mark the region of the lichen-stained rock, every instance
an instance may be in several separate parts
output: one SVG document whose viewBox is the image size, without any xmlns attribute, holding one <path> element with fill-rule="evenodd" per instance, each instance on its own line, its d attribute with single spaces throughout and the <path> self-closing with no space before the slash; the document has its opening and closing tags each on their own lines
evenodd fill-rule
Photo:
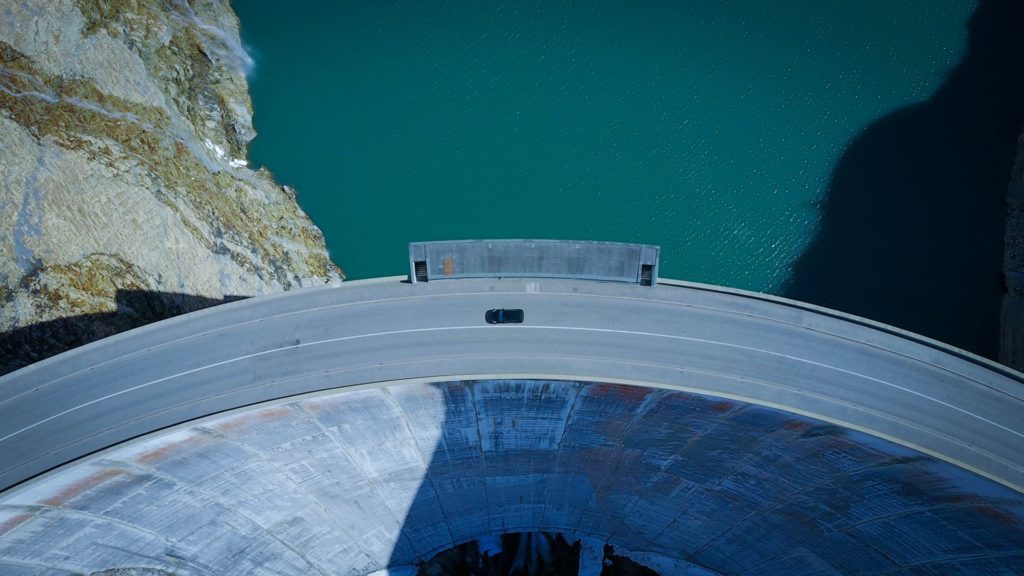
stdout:
<svg viewBox="0 0 1024 576">
<path fill-rule="evenodd" d="M 254 136 L 245 74 L 251 62 L 239 43 L 237 19 L 225 0 L 25 0 L 0 6 L 0 333 L 0 373 L 92 339 L 223 300 L 341 281 L 342 273 L 330 260 L 320 231 L 299 208 L 293 191 L 275 183 L 266 170 L 253 171 L 245 165 L 246 145 Z M 141 309 L 125 305 L 122 291 L 151 303 Z"/>
</svg>

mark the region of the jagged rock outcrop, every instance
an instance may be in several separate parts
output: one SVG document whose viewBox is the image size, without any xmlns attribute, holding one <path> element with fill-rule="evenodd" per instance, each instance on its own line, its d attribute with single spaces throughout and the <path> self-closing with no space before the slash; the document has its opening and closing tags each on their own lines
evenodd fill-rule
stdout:
<svg viewBox="0 0 1024 576">
<path fill-rule="evenodd" d="M 1024 370 L 1024 132 L 1018 140 L 1018 148 L 1007 196 L 1007 217 L 1006 221 L 1004 261 L 1003 265 L 1006 291 L 1003 298 L 1000 321 L 1000 341 L 999 362 L 1018 370 Z"/>
<path fill-rule="evenodd" d="M 293 191 L 275 183 L 266 171 L 245 167 L 246 145 L 254 136 L 245 73 L 250 62 L 239 42 L 237 20 L 226 0 L 31 0 L 5 3 L 0 10 L 0 333 L 0 374 L 80 343 L 154 320 L 228 299 L 341 281 L 341 272 L 328 257 L 321 232 L 298 207 Z"/>
</svg>

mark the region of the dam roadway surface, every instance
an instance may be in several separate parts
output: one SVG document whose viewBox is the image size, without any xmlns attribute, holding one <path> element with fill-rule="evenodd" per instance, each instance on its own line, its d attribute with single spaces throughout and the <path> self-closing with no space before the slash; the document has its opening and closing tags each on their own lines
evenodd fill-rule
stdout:
<svg viewBox="0 0 1024 576">
<path fill-rule="evenodd" d="M 463 280 L 410 285 L 394 278 L 347 284 L 343 288 L 303 291 L 226 305 L 111 338 L 16 373 L 2 380 L 0 451 L 4 456 L 0 486 L 6 487 L 79 456 L 147 432 L 228 409 L 292 395 L 342 386 L 428 377 L 524 376 L 654 384 L 742 399 L 785 409 L 886 437 L 970 468 L 1024 491 L 1022 389 L 1019 383 L 926 345 L 771 300 L 706 287 L 641 286 L 557 280 Z M 523 308 L 527 319 L 522 325 L 487 325 L 483 315 L 489 308 Z"/>
<path fill-rule="evenodd" d="M 0 486 L 17 500 L 46 483 L 42 473 L 132 439 L 204 418 L 228 417 L 265 403 L 350 387 L 473 381 L 560 381 L 646 387 L 732 401 L 801 416 L 806 421 L 822 421 L 898 444 L 988 478 L 1019 513 L 1024 485 L 1024 396 L 1018 374 L 928 340 L 833 312 L 765 296 L 708 286 L 663 281 L 657 287 L 554 279 L 465 279 L 412 284 L 393 277 L 235 302 L 114 336 L 0 378 Z M 483 314 L 490 308 L 522 308 L 526 322 L 518 325 L 486 325 Z M 395 543 L 390 562 L 379 557 L 365 563 L 366 570 L 410 561 L 437 546 L 399 551 Z M 26 514 L 0 517 L 0 562 L 4 534 L 15 535 Z M 1022 544 L 993 553 L 1019 567 Z M 1014 516 L 1012 537 L 1020 534 L 1020 519 Z M 449 527 L 447 540 L 460 540 Z M 11 565 L 31 566 L 22 558 Z"/>
</svg>

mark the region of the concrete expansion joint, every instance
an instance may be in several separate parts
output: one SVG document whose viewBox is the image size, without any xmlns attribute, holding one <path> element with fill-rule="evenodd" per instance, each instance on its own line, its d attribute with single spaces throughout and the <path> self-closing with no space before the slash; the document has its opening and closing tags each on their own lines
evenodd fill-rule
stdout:
<svg viewBox="0 0 1024 576">
<path fill-rule="evenodd" d="M 477 445 L 479 448 L 479 458 L 484 475 L 488 476 L 487 458 L 484 448 L 487 445 L 483 436 L 482 430 L 485 428 L 481 425 L 480 410 L 477 404 L 476 397 L 471 395 L 472 401 L 472 406 L 476 423 L 475 431 L 477 439 Z M 488 510 L 492 509 L 492 498 L 486 482 L 484 482 L 483 493 Z M 494 527 L 491 523 L 491 516 L 488 514 L 487 519 L 488 524 L 487 528 L 490 533 L 494 533 Z"/>
<path fill-rule="evenodd" d="M 765 512 L 766 508 L 762 507 L 738 520 L 719 532 L 707 538 L 703 544 L 699 545 L 692 555 L 698 556 L 713 543 L 745 524 L 752 518 Z M 730 470 L 719 476 L 717 482 L 712 485 L 712 490 L 721 489 L 726 482 L 730 481 L 745 468 L 754 464 L 759 455 L 749 453 L 747 457 L 735 463 Z M 743 409 L 742 407 L 733 407 L 722 414 L 717 422 L 721 422 L 729 418 L 737 412 Z M 648 542 L 647 546 L 656 541 L 667 531 L 668 531 L 677 520 L 673 521 Z M 784 435 L 783 430 L 775 430 L 764 437 L 770 441 L 774 438 Z"/>
<path fill-rule="evenodd" d="M 304 404 L 299 403 L 296 408 L 313 422 L 324 435 L 331 440 L 341 453 L 345 455 L 355 468 L 357 468 L 365 479 L 370 479 L 374 477 L 372 473 L 364 469 L 361 465 L 358 458 L 354 458 L 350 452 L 346 444 L 328 427 Z M 387 500 L 385 496 L 379 492 L 377 484 L 370 482 L 376 495 L 383 500 Z M 401 525 L 401 519 L 395 517 L 389 508 L 387 511 L 390 518 L 396 525 Z M 373 557 L 371 551 L 363 550 L 361 551 L 371 557 Z"/>
<path fill-rule="evenodd" d="M 440 504 L 439 509 L 444 521 L 443 523 L 448 533 L 449 542 L 454 540 L 451 531 L 451 527 L 445 507 L 441 501 L 439 494 L 430 472 L 429 462 L 425 456 L 424 447 L 419 444 L 418 437 L 409 421 L 409 417 L 405 410 L 395 399 L 387 388 L 382 388 L 382 394 L 393 407 L 400 416 L 402 424 L 408 436 L 413 439 L 416 447 L 416 452 L 423 467 L 423 469 L 427 471 L 423 480 L 424 484 L 429 484 L 431 490 L 434 494 Z M 443 445 L 443 437 L 441 437 L 438 443 Z M 443 446 L 432 447 L 436 449 Z"/>
<path fill-rule="evenodd" d="M 579 388 L 573 388 L 572 400 L 569 404 L 569 408 L 556 445 L 556 459 L 561 458 L 562 449 L 566 434 L 573 422 L 573 417 L 577 406 L 577 402 L 579 398 Z M 544 510 L 547 511 L 550 506 L 550 492 L 546 492 L 545 497 Z"/>
<path fill-rule="evenodd" d="M 234 504 L 193 485 L 186 484 L 176 477 L 169 475 L 154 467 L 136 462 L 115 461 L 118 467 L 134 470 L 142 474 L 160 479 L 176 486 L 184 493 L 195 495 L 202 501 L 212 502 L 243 519 L 269 538 L 303 559 L 309 568 L 324 576 L 328 576 L 328 572 L 311 561 L 294 545 L 281 538 L 269 527 L 263 525 L 251 515 Z"/>
<path fill-rule="evenodd" d="M 300 482 L 296 480 L 293 474 L 288 470 L 277 463 L 265 453 L 254 448 L 245 443 L 241 442 L 208 427 L 200 425 L 191 428 L 196 432 L 218 440 L 219 441 L 233 446 L 257 458 L 262 462 L 278 471 L 289 483 L 293 487 L 295 492 L 303 493 L 326 514 L 330 513 L 327 507 Z"/>
<path fill-rule="evenodd" d="M 917 462 L 926 461 L 923 457 L 913 458 L 899 457 L 882 463 L 874 464 L 828 477 L 817 482 L 804 487 L 767 507 L 759 509 L 738 521 L 722 532 L 709 539 L 698 551 L 705 549 L 710 544 L 742 526 L 747 524 L 753 519 L 767 515 L 784 508 L 793 503 L 796 499 L 804 497 L 808 494 L 825 486 L 838 484 L 840 479 L 848 479 L 853 478 L 864 472 L 869 470 Z M 875 518 L 879 520 L 884 518 Z M 864 520 L 868 522 L 873 520 Z"/>
</svg>

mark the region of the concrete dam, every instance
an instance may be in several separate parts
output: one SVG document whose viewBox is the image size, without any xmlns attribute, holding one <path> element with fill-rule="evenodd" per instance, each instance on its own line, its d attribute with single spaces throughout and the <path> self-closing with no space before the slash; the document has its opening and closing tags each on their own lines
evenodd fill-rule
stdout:
<svg viewBox="0 0 1024 576">
<path fill-rule="evenodd" d="M 1024 574 L 1024 392 L 1020 374 L 925 338 L 844 314 L 764 295 L 658 278 L 656 248 L 616 243 L 490 242 L 411 244 L 408 275 L 235 302 L 164 321 L 85 346 L 0 378 L 0 574 L 414 574 L 421 563 L 456 545 L 508 533 L 547 532 L 580 542 L 579 574 L 600 574 L 605 545 L 662 574 L 713 575 L 796 574 Z M 491 308 L 523 309 L 523 323 L 488 325 L 483 315 Z"/>
</svg>

